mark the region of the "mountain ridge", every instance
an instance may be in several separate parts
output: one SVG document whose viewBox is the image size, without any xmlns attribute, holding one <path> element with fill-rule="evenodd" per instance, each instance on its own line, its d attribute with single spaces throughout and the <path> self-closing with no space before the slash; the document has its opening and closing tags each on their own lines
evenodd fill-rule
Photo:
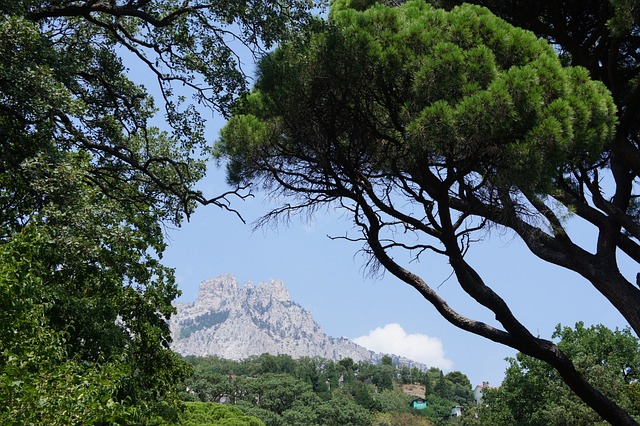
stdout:
<svg viewBox="0 0 640 426">
<path fill-rule="evenodd" d="M 336 361 L 348 357 L 356 361 L 378 363 L 384 355 L 391 356 L 395 364 L 401 364 L 426 369 L 425 365 L 394 354 L 380 354 L 367 349 L 344 337 L 339 338 L 328 336 L 314 320 L 311 313 L 292 300 L 284 283 L 273 279 L 256 285 L 251 282 L 241 285 L 231 273 L 201 282 L 195 302 L 175 304 L 177 311 L 172 317 L 169 323 L 173 340 L 172 349 L 182 355 L 194 355 L 199 356 L 216 355 L 226 359 L 239 360 L 265 353 L 290 355 L 294 358 L 307 357 L 320 357 Z"/>
</svg>

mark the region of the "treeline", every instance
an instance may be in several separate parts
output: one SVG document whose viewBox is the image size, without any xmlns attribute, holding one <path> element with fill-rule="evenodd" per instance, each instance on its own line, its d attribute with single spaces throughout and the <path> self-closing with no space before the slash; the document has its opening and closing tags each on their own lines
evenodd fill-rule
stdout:
<svg viewBox="0 0 640 426">
<path fill-rule="evenodd" d="M 581 424 L 586 425 L 605 425 L 603 418 L 576 396 L 553 368 L 534 358 L 518 353 L 515 358 L 509 358 L 504 381 L 497 387 L 486 387 L 480 396 L 482 400 L 477 405 L 468 376 L 457 370 L 446 374 L 436 367 L 426 371 L 402 365 L 393 365 L 391 357 L 384 357 L 380 364 L 357 362 L 347 358 L 336 362 L 318 358 L 303 358 L 295 360 L 286 355 L 263 355 L 240 361 L 232 361 L 214 357 L 188 357 L 184 360 L 191 365 L 193 374 L 178 386 L 186 408 L 181 415 L 180 424 L 187 425 L 267 426 L 362 425 L 385 426 L 458 425 L 525 426 Z M 573 327 L 558 326 L 552 338 L 563 351 L 576 360 L 576 368 L 587 381 L 606 390 L 606 395 L 627 411 L 637 422 L 640 418 L 640 347 L 638 339 L 629 329 L 611 330 L 601 325 L 586 326 L 579 322 Z M 427 408 L 420 410 L 411 407 L 410 402 L 418 397 L 416 389 L 427 402 Z M 462 416 L 452 416 L 452 407 L 460 406 Z M 411 386 L 414 394 L 404 392 Z"/>
<path fill-rule="evenodd" d="M 355 362 L 349 357 L 336 362 L 319 358 L 307 358 L 295 359 L 287 355 L 274 355 L 265 354 L 241 361 L 234 361 L 213 357 L 187 357 L 186 361 L 193 367 L 193 375 L 183 383 L 182 400 L 190 402 L 200 402 L 227 403 L 239 409 L 246 415 L 258 418 L 268 426 L 359 425 L 435 425 L 462 421 L 450 417 L 452 406 L 462 406 L 466 412 L 474 403 L 472 386 L 467 376 L 459 371 L 445 373 L 436 367 L 425 371 L 403 365 L 393 365 L 391 357 L 384 357 L 381 364 Z M 424 398 L 428 404 L 426 409 L 418 410 L 410 406 L 411 401 L 419 397 Z M 411 395 L 402 390 L 402 385 L 416 385 L 414 389 L 425 389 L 421 395 Z M 190 405 L 189 410 L 193 411 L 197 405 Z"/>
</svg>

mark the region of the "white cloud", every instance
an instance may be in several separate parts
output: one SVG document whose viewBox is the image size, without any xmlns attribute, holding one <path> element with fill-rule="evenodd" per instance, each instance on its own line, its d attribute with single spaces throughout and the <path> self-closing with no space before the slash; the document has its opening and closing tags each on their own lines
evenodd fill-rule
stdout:
<svg viewBox="0 0 640 426">
<path fill-rule="evenodd" d="M 358 337 L 352 340 L 356 343 L 369 349 L 376 352 L 399 355 L 425 364 L 430 367 L 437 367 L 443 370 L 451 370 L 453 366 L 453 362 L 445 356 L 444 348 L 440 339 L 421 334 L 407 334 L 403 328 L 397 323 L 388 324 L 383 327 L 378 327 L 365 336 Z"/>
</svg>

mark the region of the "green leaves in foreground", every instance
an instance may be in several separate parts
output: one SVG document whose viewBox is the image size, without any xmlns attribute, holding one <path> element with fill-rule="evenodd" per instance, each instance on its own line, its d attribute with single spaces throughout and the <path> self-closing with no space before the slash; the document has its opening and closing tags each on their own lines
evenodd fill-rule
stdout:
<svg viewBox="0 0 640 426">
<path fill-rule="evenodd" d="M 229 209 L 227 197 L 237 192 L 206 196 L 194 186 L 204 175 L 210 147 L 205 138 L 202 111 L 186 99 L 191 97 L 203 108 L 224 113 L 232 100 L 245 89 L 245 77 L 231 44 L 257 52 L 275 43 L 305 21 L 311 4 L 305 0 L 253 1 L 250 8 L 241 0 L 209 3 L 177 0 L 124 2 L 4 0 L 0 5 L 0 292 L 0 424 L 103 424 L 144 422 L 151 416 L 176 414 L 176 387 L 190 370 L 169 348 L 170 336 L 167 321 L 174 309 L 171 303 L 179 295 L 172 270 L 160 262 L 165 246 L 164 225 L 179 226 L 198 204 L 212 204 Z"/>
<path fill-rule="evenodd" d="M 0 411 L 0 424 L 99 424 L 103 422 L 130 422 L 165 412 L 169 414 L 176 403 L 175 386 L 188 372 L 188 367 L 168 348 L 169 332 L 166 320 L 173 310 L 171 303 L 178 293 L 171 270 L 161 265 L 153 253 L 163 247 L 160 225 L 151 218 L 138 215 L 133 207 L 120 204 L 90 185 L 84 178 L 87 165 L 86 157 L 79 154 L 59 154 L 49 157 L 41 155 L 20 166 L 33 174 L 28 189 L 40 193 L 47 202 L 22 228 L 0 243 L 0 319 L 5 326 L 0 330 L 0 394 L 4 403 Z"/>
<path fill-rule="evenodd" d="M 4 325 L 0 330 L 0 398 L 3 402 L 0 412 L 1 423 L 9 425 L 42 424 L 52 425 L 75 424 L 89 424 L 98 419 L 115 419 L 124 417 L 127 413 L 123 406 L 114 402 L 118 384 L 126 375 L 127 365 L 110 362 L 98 363 L 86 362 L 70 356 L 67 344 L 71 334 L 66 330 L 53 328 L 47 316 L 53 305 L 49 292 L 55 290 L 46 286 L 48 271 L 39 258 L 46 244 L 37 232 L 31 228 L 11 242 L 0 247 L 0 320 Z"/>
</svg>

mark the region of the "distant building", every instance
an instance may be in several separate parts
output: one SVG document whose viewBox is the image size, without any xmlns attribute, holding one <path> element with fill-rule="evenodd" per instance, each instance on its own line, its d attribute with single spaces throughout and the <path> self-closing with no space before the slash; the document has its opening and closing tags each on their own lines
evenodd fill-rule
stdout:
<svg viewBox="0 0 640 426">
<path fill-rule="evenodd" d="M 462 416 L 462 412 L 463 408 L 462 406 L 453 406 L 451 410 L 450 417 L 458 417 Z"/>
<path fill-rule="evenodd" d="M 426 400 L 422 398 L 417 398 L 413 400 L 408 404 L 412 407 L 412 408 L 420 410 L 427 408 L 427 404 L 428 405 Z"/>
<path fill-rule="evenodd" d="M 493 388 L 489 386 L 488 382 L 483 382 L 482 385 L 477 385 L 473 391 L 475 400 L 478 404 L 482 402 L 484 395 L 485 390 Z"/>
</svg>

